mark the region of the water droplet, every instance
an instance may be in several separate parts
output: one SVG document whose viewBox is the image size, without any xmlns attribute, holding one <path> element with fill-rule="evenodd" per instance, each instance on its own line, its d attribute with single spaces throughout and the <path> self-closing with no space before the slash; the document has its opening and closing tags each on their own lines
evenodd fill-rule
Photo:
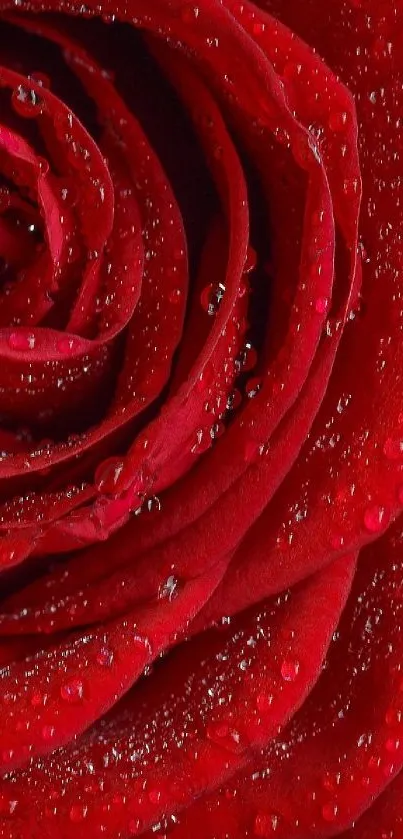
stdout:
<svg viewBox="0 0 403 839">
<path fill-rule="evenodd" d="M 183 22 L 189 24 L 193 22 L 198 18 L 200 9 L 195 5 L 185 5 L 181 11 L 181 15 Z"/>
<path fill-rule="evenodd" d="M 96 656 L 96 660 L 99 665 L 103 667 L 108 667 L 112 666 L 114 659 L 114 654 L 113 650 L 106 646 L 102 646 L 98 652 Z"/>
<path fill-rule="evenodd" d="M 159 497 L 157 496 L 151 496 L 151 497 L 147 499 L 146 506 L 148 512 L 156 511 L 160 512 L 162 507 L 161 501 Z"/>
<path fill-rule="evenodd" d="M 345 127 L 347 122 L 348 116 L 347 112 L 334 111 L 329 114 L 329 119 L 328 121 L 330 129 L 335 132 L 341 132 Z"/>
<path fill-rule="evenodd" d="M 245 390 L 246 390 L 246 394 L 249 399 L 255 398 L 259 392 L 262 386 L 262 379 L 257 377 L 253 377 L 247 382 Z"/>
<path fill-rule="evenodd" d="M 359 183 L 358 179 L 354 178 L 344 179 L 343 186 L 343 191 L 347 197 L 355 198 L 357 196 L 359 189 Z"/>
<path fill-rule="evenodd" d="M 18 800 L 12 799 L 8 796 L 4 794 L 0 794 L 0 813 L 2 814 L 13 815 L 18 805 Z"/>
<path fill-rule="evenodd" d="M 278 829 L 279 825 L 279 816 L 275 814 L 271 814 L 260 812 L 255 816 L 254 827 L 254 835 L 263 839 L 268 839 L 274 835 Z"/>
<path fill-rule="evenodd" d="M 281 675 L 284 681 L 290 682 L 294 682 L 297 678 L 299 673 L 300 667 L 300 662 L 294 659 L 286 659 L 282 662 L 281 669 Z"/>
<path fill-rule="evenodd" d="M 202 454 L 210 448 L 212 441 L 211 436 L 208 429 L 199 429 L 196 433 L 196 440 L 191 449 L 192 454 Z"/>
<path fill-rule="evenodd" d="M 318 297 L 315 302 L 315 309 L 318 314 L 324 314 L 328 311 L 329 303 L 329 299 L 325 297 Z"/>
<path fill-rule="evenodd" d="M 8 339 L 8 343 L 11 349 L 24 352 L 34 349 L 35 345 L 35 338 L 34 334 L 21 331 L 10 333 Z"/>
<path fill-rule="evenodd" d="M 54 737 L 56 732 L 54 726 L 49 725 L 45 725 L 42 729 L 42 738 L 46 741 L 51 741 Z"/>
<path fill-rule="evenodd" d="M 202 308 L 206 311 L 209 316 L 214 316 L 217 312 L 224 296 L 225 292 L 225 285 L 221 282 L 215 285 L 210 284 L 203 290 L 200 297 Z"/>
<path fill-rule="evenodd" d="M 256 706 L 259 711 L 264 712 L 270 710 L 274 699 L 273 695 L 264 693 L 259 693 L 256 698 Z"/>
<path fill-rule="evenodd" d="M 75 703 L 81 701 L 83 697 L 84 693 L 84 686 L 81 680 L 76 678 L 62 685 L 60 689 L 60 693 L 63 700 L 70 703 Z"/>
<path fill-rule="evenodd" d="M 388 726 L 392 726 L 399 725 L 402 721 L 403 715 L 401 710 L 396 708 L 390 708 L 386 713 L 385 717 L 385 721 Z"/>
<path fill-rule="evenodd" d="M 159 588 L 158 595 L 159 599 L 166 599 L 170 602 L 178 597 L 179 593 L 180 582 L 178 578 L 171 574 L 167 579 Z"/>
<path fill-rule="evenodd" d="M 341 780 L 341 773 L 339 772 L 333 773 L 327 772 L 323 777 L 322 782 L 324 789 L 330 792 L 334 792 L 340 784 Z"/>
<path fill-rule="evenodd" d="M 392 461 L 396 460 L 403 459 L 403 438 L 396 438 L 390 437 L 386 439 L 383 447 L 383 451 L 387 459 Z"/>
<path fill-rule="evenodd" d="M 228 724 L 224 722 L 218 722 L 216 723 L 211 723 L 208 727 L 206 732 L 208 739 L 217 744 L 232 752 L 237 753 L 243 750 L 241 742 L 240 734 Z"/>
<path fill-rule="evenodd" d="M 386 523 L 386 517 L 384 508 L 377 505 L 372 505 L 365 511 L 364 516 L 364 524 L 367 530 L 372 533 L 376 533 L 382 530 Z"/>
<path fill-rule="evenodd" d="M 170 834 L 174 832 L 175 827 L 179 826 L 179 818 L 173 814 L 168 816 L 164 815 L 157 824 L 154 824 L 151 832 L 162 839 L 166 839 Z"/>
<path fill-rule="evenodd" d="M 252 29 L 253 35 L 257 36 L 261 36 L 265 31 L 266 26 L 264 22 L 259 21 L 255 21 L 253 24 Z"/>
<path fill-rule="evenodd" d="M 386 741 L 385 746 L 386 750 L 390 753 L 392 753 L 396 752 L 400 749 L 401 743 L 401 741 L 397 738 L 388 738 Z"/>
<path fill-rule="evenodd" d="M 232 411 L 237 409 L 241 405 L 242 401 L 242 395 L 238 389 L 234 389 L 227 398 L 227 402 L 226 407 L 228 411 Z"/>
<path fill-rule="evenodd" d="M 256 351 L 250 342 L 246 342 L 245 346 L 243 347 L 236 360 L 236 367 L 238 372 L 250 372 L 256 365 L 258 357 Z"/>
<path fill-rule="evenodd" d="M 41 176 L 44 177 L 49 173 L 50 169 L 50 164 L 45 158 L 41 157 L 37 157 L 36 163 L 39 168 Z M 30 232 L 37 233 L 39 232 L 37 227 L 34 225 L 30 225 L 29 230 Z"/>
<path fill-rule="evenodd" d="M 77 342 L 75 338 L 70 336 L 64 336 L 57 341 L 57 347 L 59 351 L 62 355 L 69 355 L 74 352 L 77 346 Z"/>
<path fill-rule="evenodd" d="M 176 288 L 171 290 L 168 296 L 169 300 L 172 304 L 176 305 L 180 303 L 182 298 L 182 291 L 180 288 Z"/>
<path fill-rule="evenodd" d="M 329 802 L 324 804 L 322 808 L 322 816 L 325 821 L 330 823 L 335 821 L 337 817 L 338 813 L 338 805 L 333 802 Z"/>
<path fill-rule="evenodd" d="M 50 89 L 51 83 L 50 78 L 46 73 L 40 72 L 35 71 L 35 72 L 30 73 L 29 77 L 33 82 L 42 87 L 46 89 Z"/>
<path fill-rule="evenodd" d="M 124 463 L 121 459 L 115 458 L 110 458 L 99 465 L 95 472 L 95 482 L 99 492 L 110 492 L 117 484 L 124 468 Z"/>
<path fill-rule="evenodd" d="M 138 819 L 131 819 L 128 825 L 130 836 L 137 836 L 142 832 L 143 828 L 143 823 Z"/>
<path fill-rule="evenodd" d="M 256 268 L 257 262 L 257 254 L 254 248 L 249 245 L 247 252 L 246 260 L 244 267 L 244 273 L 251 273 Z"/>
<path fill-rule="evenodd" d="M 161 797 L 161 791 L 157 789 L 153 789 L 148 792 L 148 797 L 151 803 L 157 804 L 160 801 Z"/>
<path fill-rule="evenodd" d="M 46 695 L 44 695 L 38 692 L 35 692 L 32 696 L 30 701 L 32 707 L 40 707 L 40 706 L 45 704 L 46 700 Z"/>
<path fill-rule="evenodd" d="M 88 811 L 88 807 L 82 804 L 72 805 L 69 814 L 70 821 L 74 823 L 78 823 L 82 822 L 86 818 Z"/>
<path fill-rule="evenodd" d="M 12 105 L 15 112 L 19 115 L 26 118 L 35 118 L 43 111 L 43 99 L 33 88 L 21 84 L 12 92 Z"/>
</svg>

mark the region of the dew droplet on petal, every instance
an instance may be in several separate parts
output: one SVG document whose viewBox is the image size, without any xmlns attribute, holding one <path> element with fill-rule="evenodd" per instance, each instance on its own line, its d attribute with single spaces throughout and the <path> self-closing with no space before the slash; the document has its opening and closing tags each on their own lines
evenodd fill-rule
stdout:
<svg viewBox="0 0 403 839">
<path fill-rule="evenodd" d="M 337 132 L 344 130 L 347 122 L 348 116 L 347 112 L 333 111 L 329 114 L 329 121 L 328 119 L 329 127 L 332 131 Z"/>
<path fill-rule="evenodd" d="M 137 836 L 142 832 L 143 828 L 143 823 L 138 819 L 131 819 L 129 822 L 128 827 L 130 837 L 131 836 Z"/>
<path fill-rule="evenodd" d="M 46 741 L 51 741 L 54 737 L 56 732 L 54 726 L 48 725 L 46 725 L 42 727 L 42 738 Z"/>
<path fill-rule="evenodd" d="M 274 699 L 273 695 L 264 693 L 259 693 L 256 698 L 256 706 L 259 711 L 263 712 L 268 711 L 271 707 Z"/>
<path fill-rule="evenodd" d="M 62 355 L 69 355 L 74 351 L 77 344 L 76 340 L 71 336 L 62 336 L 57 343 L 57 347 L 59 351 Z"/>
<path fill-rule="evenodd" d="M 173 575 L 170 575 L 165 582 L 161 584 L 158 591 L 158 595 L 159 599 L 165 599 L 171 602 L 178 597 L 179 593 L 179 589 L 180 583 L 179 579 Z"/>
<path fill-rule="evenodd" d="M 297 660 L 293 659 L 286 659 L 282 662 L 281 669 L 281 675 L 284 681 L 290 682 L 294 682 L 297 678 L 299 673 L 300 668 L 300 664 Z"/>
<path fill-rule="evenodd" d="M 3 794 L 0 794 L 0 814 L 13 815 L 18 806 L 18 801 Z"/>
<path fill-rule="evenodd" d="M 256 268 L 257 262 L 257 255 L 256 251 L 253 247 L 249 246 L 247 251 L 247 255 L 244 267 L 244 273 L 251 273 Z"/>
<path fill-rule="evenodd" d="M 401 710 L 394 708 L 389 708 L 385 715 L 385 723 L 389 726 L 399 725 L 402 721 L 403 715 Z"/>
<path fill-rule="evenodd" d="M 69 814 L 70 821 L 74 823 L 78 823 L 82 822 L 86 818 L 88 811 L 88 807 L 82 804 L 72 805 Z"/>
<path fill-rule="evenodd" d="M 209 316 L 214 316 L 217 312 L 224 296 L 225 292 L 225 285 L 221 282 L 215 285 L 210 284 L 201 293 L 200 299 L 202 307 Z"/>
<path fill-rule="evenodd" d="M 8 343 L 11 349 L 19 351 L 26 351 L 34 349 L 35 345 L 35 337 L 32 333 L 18 332 L 11 332 L 8 338 Z"/>
<path fill-rule="evenodd" d="M 42 87 L 46 89 L 50 89 L 51 85 L 51 81 L 49 76 L 43 72 L 39 72 L 35 71 L 35 72 L 30 73 L 29 78 L 34 82 Z"/>
<path fill-rule="evenodd" d="M 372 533 L 376 533 L 381 531 L 385 525 L 386 521 L 385 510 L 383 507 L 376 505 L 372 505 L 365 510 L 364 517 L 364 523 L 365 527 L 368 531 Z"/>
<path fill-rule="evenodd" d="M 148 797 L 151 803 L 157 804 L 160 801 L 161 797 L 161 791 L 157 789 L 151 789 L 148 793 Z"/>
<path fill-rule="evenodd" d="M 390 437 L 386 439 L 383 447 L 383 451 L 387 459 L 392 461 L 396 460 L 403 459 L 403 438 L 396 438 Z"/>
<path fill-rule="evenodd" d="M 253 377 L 247 382 L 246 387 L 246 394 L 249 399 L 255 398 L 259 392 L 262 386 L 262 380 L 257 377 Z"/>
<path fill-rule="evenodd" d="M 219 745 L 231 752 L 237 753 L 241 751 L 242 749 L 240 734 L 228 724 L 224 722 L 210 723 L 206 730 L 207 738 L 214 743 Z"/>
<path fill-rule="evenodd" d="M 256 837 L 261 837 L 261 839 L 269 839 L 277 832 L 279 825 L 279 816 L 275 814 L 270 814 L 263 812 L 259 812 L 256 816 L 254 822 L 253 830 Z"/>
<path fill-rule="evenodd" d="M 117 484 L 124 468 L 124 464 L 122 460 L 117 458 L 110 458 L 98 466 L 95 472 L 95 483 L 99 492 L 108 491 Z"/>
<path fill-rule="evenodd" d="M 315 302 L 315 311 L 319 314 L 324 314 L 327 312 L 329 305 L 329 299 L 325 297 L 318 297 Z"/>
<path fill-rule="evenodd" d="M 397 752 L 400 748 L 401 743 L 399 739 L 397 738 L 388 738 L 385 743 L 385 746 L 386 750 L 390 753 Z"/>
<path fill-rule="evenodd" d="M 170 302 L 175 305 L 180 303 L 182 298 L 182 290 L 179 288 L 174 288 L 176 289 L 172 289 L 168 296 Z"/>
<path fill-rule="evenodd" d="M 228 411 L 232 411 L 237 409 L 241 405 L 242 401 L 242 395 L 238 389 L 234 389 L 227 397 L 227 402 L 226 407 Z"/>
<path fill-rule="evenodd" d="M 27 118 L 35 118 L 43 111 L 43 98 L 31 87 L 20 84 L 13 90 L 11 100 L 14 111 L 20 116 Z"/>
<path fill-rule="evenodd" d="M 190 4 L 184 6 L 181 10 L 181 15 L 183 22 L 189 24 L 197 20 L 200 11 L 197 5 Z"/>
<path fill-rule="evenodd" d="M 151 497 L 147 499 L 146 506 L 147 511 L 149 512 L 156 511 L 160 512 L 162 508 L 162 504 L 160 498 L 157 496 L 151 496 Z"/>
<path fill-rule="evenodd" d="M 114 653 L 112 649 L 106 646 L 102 646 L 96 655 L 96 660 L 99 665 L 103 667 L 108 667 L 112 666 L 114 659 Z"/>
<path fill-rule="evenodd" d="M 238 356 L 236 361 L 236 365 L 237 371 L 250 372 L 255 366 L 257 362 L 258 356 L 256 351 L 250 342 L 246 342 L 245 346 L 243 347 Z"/>
<path fill-rule="evenodd" d="M 211 436 L 208 429 L 198 429 L 196 433 L 196 439 L 194 443 L 191 448 L 192 454 L 202 454 L 209 449 L 212 443 Z"/>
<path fill-rule="evenodd" d="M 326 822 L 331 823 L 335 821 L 337 817 L 338 813 L 338 805 L 333 802 L 329 802 L 324 804 L 322 808 L 322 814 L 323 818 Z"/>
<path fill-rule="evenodd" d="M 44 695 L 38 692 L 36 692 L 31 696 L 31 700 L 30 700 L 32 707 L 40 707 L 40 706 L 45 704 L 45 699 Z"/>
<path fill-rule="evenodd" d="M 50 169 L 50 165 L 49 163 L 45 158 L 41 157 L 37 157 L 37 165 L 39 169 L 41 176 L 44 177 L 49 173 Z M 35 226 L 33 230 L 31 230 L 31 225 L 29 229 L 29 231 L 37 234 L 38 230 Z"/>
<path fill-rule="evenodd" d="M 71 681 L 67 682 L 61 686 L 60 690 L 61 698 L 67 702 L 72 703 L 78 702 L 82 700 L 84 693 L 84 687 L 83 682 L 79 679 L 72 679 Z"/>
</svg>

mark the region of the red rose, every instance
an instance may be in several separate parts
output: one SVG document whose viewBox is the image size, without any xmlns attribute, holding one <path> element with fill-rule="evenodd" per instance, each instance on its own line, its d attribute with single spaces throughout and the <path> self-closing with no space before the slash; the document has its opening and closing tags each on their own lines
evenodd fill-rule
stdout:
<svg viewBox="0 0 403 839">
<path fill-rule="evenodd" d="M 351 839 L 399 839 L 403 823 L 403 671 L 402 667 L 403 533 L 398 515 L 403 502 L 401 142 L 403 8 L 400 0 L 268 0 L 257 5 L 236 0 L 113 0 L 57 3 L 52 0 L 1 0 L 0 135 L 0 369 L 1 605 L 0 839 L 127 839 L 132 836 L 214 839 L 311 839 L 342 834 Z"/>
</svg>

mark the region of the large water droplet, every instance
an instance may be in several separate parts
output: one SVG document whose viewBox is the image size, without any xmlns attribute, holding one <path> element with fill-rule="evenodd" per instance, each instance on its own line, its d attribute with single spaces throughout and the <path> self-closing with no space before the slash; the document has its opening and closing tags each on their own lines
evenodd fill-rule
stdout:
<svg viewBox="0 0 403 839">
<path fill-rule="evenodd" d="M 247 383 L 245 388 L 247 397 L 251 399 L 255 398 L 261 389 L 262 385 L 262 379 L 257 377 L 252 377 Z"/>
<path fill-rule="evenodd" d="M 383 447 L 383 451 L 387 459 L 393 461 L 403 459 L 403 437 L 390 437 L 386 439 Z"/>
<path fill-rule="evenodd" d="M 272 704 L 274 699 L 273 694 L 261 693 L 256 696 L 256 706 L 258 710 L 262 712 L 266 712 L 271 709 Z"/>
<path fill-rule="evenodd" d="M 250 342 L 246 342 L 245 346 L 241 350 L 236 360 L 236 367 L 238 371 L 246 372 L 250 372 L 255 366 L 257 362 L 258 357 L 256 351 Z"/>
<path fill-rule="evenodd" d="M 207 451 L 210 447 L 212 443 L 212 439 L 210 433 L 208 429 L 198 429 L 196 433 L 196 439 L 194 443 L 191 448 L 192 454 L 202 454 Z"/>
<path fill-rule="evenodd" d="M 63 700 L 70 703 L 76 703 L 82 700 L 84 693 L 84 687 L 83 683 L 80 679 L 76 678 L 62 685 L 60 689 L 60 694 Z"/>
<path fill-rule="evenodd" d="M 231 752 L 237 753 L 243 750 L 240 734 L 228 724 L 220 721 L 209 724 L 206 732 L 208 739 L 216 744 L 221 746 Z"/>
<path fill-rule="evenodd" d="M 262 839 L 269 839 L 277 832 L 279 825 L 279 816 L 275 814 L 270 814 L 263 812 L 258 812 L 255 818 L 254 825 L 254 836 L 259 837 Z"/>
<path fill-rule="evenodd" d="M 329 115 L 329 121 L 328 119 L 329 126 L 332 131 L 337 132 L 343 131 L 345 127 L 347 122 L 348 116 L 347 112 L 343 111 L 332 111 Z"/>
<path fill-rule="evenodd" d="M 70 821 L 74 823 L 80 823 L 85 820 L 88 811 L 88 807 L 82 804 L 76 804 L 71 807 L 69 814 Z"/>
<path fill-rule="evenodd" d="M 365 527 L 369 532 L 374 533 L 380 532 L 386 524 L 386 517 L 385 510 L 383 507 L 376 505 L 372 505 L 365 510 L 364 517 L 364 523 Z"/>
<path fill-rule="evenodd" d="M 34 349 L 36 343 L 34 334 L 21 331 L 10 333 L 8 339 L 8 343 L 11 349 L 19 351 L 24 352 Z"/>
<path fill-rule="evenodd" d="M 43 111 L 43 98 L 31 87 L 20 84 L 12 93 L 12 106 L 15 112 L 19 115 L 26 118 L 35 118 Z"/>
<path fill-rule="evenodd" d="M 297 678 L 299 673 L 300 667 L 300 663 L 295 659 L 290 659 L 286 658 L 282 663 L 281 668 L 281 675 L 284 681 L 290 682 L 294 682 Z"/>
<path fill-rule="evenodd" d="M 159 588 L 158 595 L 159 599 L 166 599 L 170 602 L 177 598 L 179 594 L 180 582 L 178 578 L 171 574 L 167 579 Z"/>
<path fill-rule="evenodd" d="M 338 813 L 338 807 L 336 803 L 332 802 L 327 802 L 329 803 L 324 804 L 322 808 L 322 814 L 323 818 L 326 822 L 331 823 L 335 821 L 337 817 Z"/>
<path fill-rule="evenodd" d="M 96 654 L 96 660 L 99 665 L 103 667 L 111 667 L 113 663 L 114 659 L 114 653 L 112 649 L 105 645 L 104 644 Z"/>
<path fill-rule="evenodd" d="M 118 458 L 110 458 L 99 465 L 95 472 L 95 482 L 99 492 L 110 492 L 117 484 L 124 468 L 124 462 Z"/>
<path fill-rule="evenodd" d="M 315 311 L 319 314 L 324 314 L 327 312 L 329 305 L 329 299 L 325 297 L 318 297 L 315 301 Z"/>
<path fill-rule="evenodd" d="M 221 282 L 215 285 L 210 284 L 202 291 L 200 299 L 203 308 L 209 316 L 214 316 L 218 310 L 225 293 L 225 285 Z"/>
<path fill-rule="evenodd" d="M 48 725 L 44 725 L 42 728 L 42 737 L 45 741 L 49 741 L 53 740 L 54 737 L 56 732 L 54 726 Z"/>
<path fill-rule="evenodd" d="M 256 251 L 253 247 L 249 246 L 248 248 L 247 255 L 244 267 L 244 273 L 251 273 L 256 268 L 257 262 L 257 255 Z"/>
</svg>

